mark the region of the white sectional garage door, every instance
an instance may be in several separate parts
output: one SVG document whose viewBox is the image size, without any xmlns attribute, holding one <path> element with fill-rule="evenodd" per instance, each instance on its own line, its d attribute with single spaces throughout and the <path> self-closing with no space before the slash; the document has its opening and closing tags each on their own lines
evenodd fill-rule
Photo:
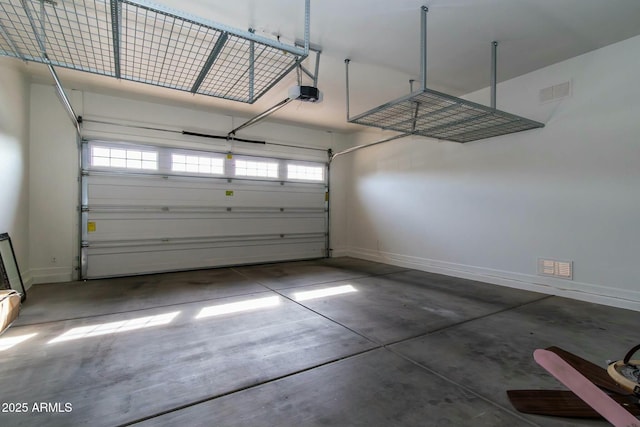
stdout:
<svg viewBox="0 0 640 427">
<path fill-rule="evenodd" d="M 327 239 L 327 164 L 190 150 L 96 141 L 83 143 L 82 220 L 82 278 L 95 278 L 262 262 L 326 257 Z"/>
</svg>

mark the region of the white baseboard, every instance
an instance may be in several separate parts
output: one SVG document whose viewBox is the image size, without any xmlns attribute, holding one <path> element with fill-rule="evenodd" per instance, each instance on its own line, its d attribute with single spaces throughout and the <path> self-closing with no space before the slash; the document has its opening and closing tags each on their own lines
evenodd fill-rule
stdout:
<svg viewBox="0 0 640 427">
<path fill-rule="evenodd" d="M 33 284 L 33 278 L 30 271 L 31 270 L 21 273 L 22 279 L 25 289 L 26 290 L 28 290 Z"/>
<path fill-rule="evenodd" d="M 593 284 L 552 278 L 453 263 L 405 255 L 374 251 L 363 248 L 348 247 L 336 249 L 332 252 L 332 257 L 348 256 L 424 271 L 488 283 L 551 295 L 555 295 L 588 302 L 633 310 L 640 311 L 640 292 L 614 288 Z"/>
<path fill-rule="evenodd" d="M 55 283 L 73 281 L 73 272 L 71 269 L 63 267 L 56 267 L 54 268 L 38 268 L 32 269 L 26 274 L 24 275 L 30 278 L 30 287 L 32 284 L 47 283 Z"/>
<path fill-rule="evenodd" d="M 343 248 L 338 248 L 340 249 L 332 249 L 331 252 L 331 257 L 342 257 L 353 256 L 347 249 Z"/>
</svg>

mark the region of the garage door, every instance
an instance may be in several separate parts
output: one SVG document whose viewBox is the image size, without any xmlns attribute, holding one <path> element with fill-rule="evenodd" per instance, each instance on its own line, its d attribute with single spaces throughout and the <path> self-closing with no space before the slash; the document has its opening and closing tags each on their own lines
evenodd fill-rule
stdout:
<svg viewBox="0 0 640 427">
<path fill-rule="evenodd" d="M 82 211 L 81 215 L 82 231 L 81 266 L 83 278 L 95 278 L 263 262 L 325 257 L 327 250 L 327 164 L 213 152 L 100 141 L 83 142 Z"/>
</svg>

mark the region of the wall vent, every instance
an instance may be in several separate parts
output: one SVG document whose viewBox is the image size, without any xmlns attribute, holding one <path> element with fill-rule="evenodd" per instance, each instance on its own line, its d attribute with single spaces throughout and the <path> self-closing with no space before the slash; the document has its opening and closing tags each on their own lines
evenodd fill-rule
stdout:
<svg viewBox="0 0 640 427">
<path fill-rule="evenodd" d="M 560 261 L 556 260 L 539 258 L 538 261 L 538 275 L 555 277 L 560 278 L 572 280 L 573 276 L 572 277 L 573 270 L 573 261 Z"/>
<path fill-rule="evenodd" d="M 549 102 L 570 96 L 572 92 L 571 81 L 565 82 L 541 89 L 539 95 L 540 103 L 545 103 Z"/>
</svg>

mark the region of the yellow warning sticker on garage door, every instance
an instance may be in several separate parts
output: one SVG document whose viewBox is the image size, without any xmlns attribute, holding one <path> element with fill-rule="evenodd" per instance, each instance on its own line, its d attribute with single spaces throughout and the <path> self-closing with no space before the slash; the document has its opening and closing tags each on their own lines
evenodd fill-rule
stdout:
<svg viewBox="0 0 640 427">
<path fill-rule="evenodd" d="M 234 191 L 232 190 L 228 190 L 225 192 L 226 196 L 234 196 Z"/>
<path fill-rule="evenodd" d="M 87 225 L 87 231 L 91 233 L 96 231 L 96 222 L 90 221 Z"/>
</svg>

